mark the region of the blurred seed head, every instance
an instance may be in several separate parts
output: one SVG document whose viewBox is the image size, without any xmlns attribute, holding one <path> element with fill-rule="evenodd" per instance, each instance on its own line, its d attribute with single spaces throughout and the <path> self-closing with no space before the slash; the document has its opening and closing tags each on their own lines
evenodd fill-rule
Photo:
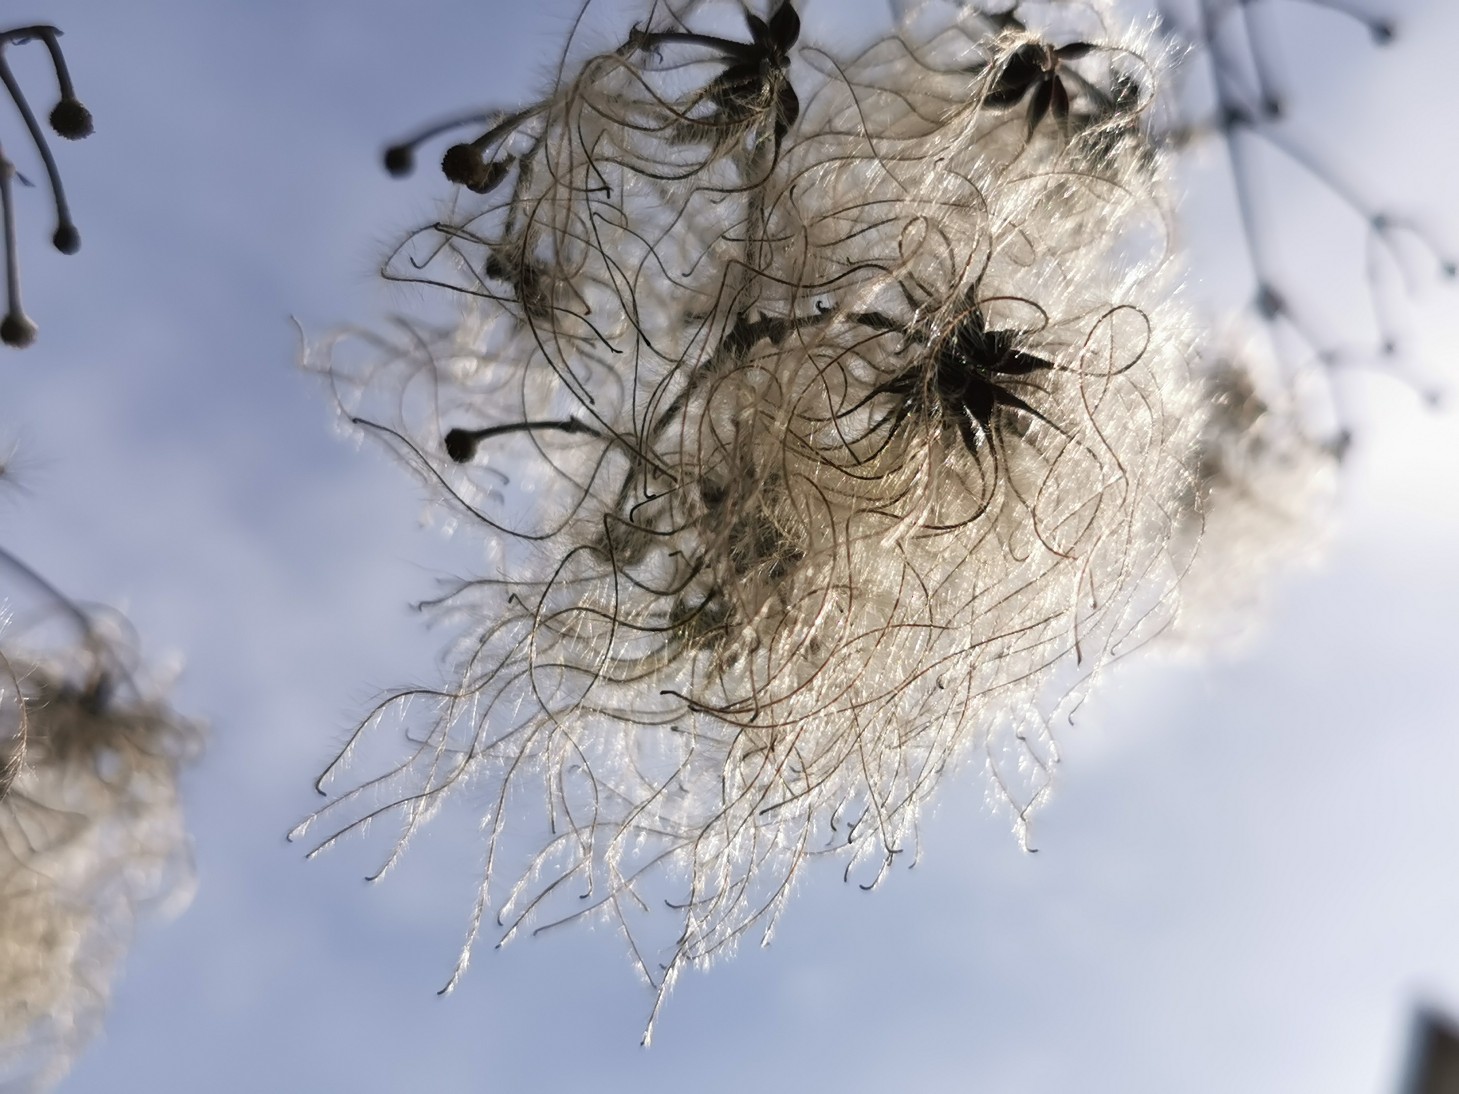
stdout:
<svg viewBox="0 0 1459 1094">
<path fill-rule="evenodd" d="M 112 985 L 140 914 L 179 911 L 191 893 L 191 861 L 178 798 L 178 776 L 200 747 L 200 728 L 178 716 L 161 696 L 138 686 L 122 635 L 108 635 L 104 623 L 83 618 L 73 604 L 53 602 L 40 614 L 17 614 L 24 599 L 6 595 L 11 614 L 0 653 L 0 1082 L 19 1090 L 46 1089 L 59 1080 L 102 1023 Z M 28 584 L 36 592 L 34 575 L 9 558 L 9 594 Z M 41 586 L 39 600 L 50 600 L 50 586 Z"/>
</svg>

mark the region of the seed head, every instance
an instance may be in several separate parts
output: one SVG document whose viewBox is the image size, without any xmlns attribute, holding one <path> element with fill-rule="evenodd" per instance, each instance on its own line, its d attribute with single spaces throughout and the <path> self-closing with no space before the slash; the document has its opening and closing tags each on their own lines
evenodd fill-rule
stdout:
<svg viewBox="0 0 1459 1094">
<path fill-rule="evenodd" d="M 24 314 L 12 312 L 0 320 L 0 342 L 15 348 L 23 348 L 33 343 L 38 332 L 37 326 Z"/>
<path fill-rule="evenodd" d="M 176 784 L 181 769 L 197 752 L 200 730 L 177 716 L 162 698 L 137 684 L 124 643 L 105 625 L 87 616 L 11 555 L 0 557 L 5 605 L 26 607 L 27 627 L 10 626 L 0 639 L 0 816 L 0 911 L 0 1085 L 42 1089 L 58 1080 L 101 1023 L 114 977 L 130 944 L 130 926 L 147 910 L 179 910 L 191 890 L 191 866 Z"/>
<path fill-rule="evenodd" d="M 53 109 L 49 117 L 51 127 L 59 135 L 68 140 L 78 140 L 90 136 L 95 131 L 91 113 L 80 100 L 71 98 L 61 100 Z"/>
</svg>

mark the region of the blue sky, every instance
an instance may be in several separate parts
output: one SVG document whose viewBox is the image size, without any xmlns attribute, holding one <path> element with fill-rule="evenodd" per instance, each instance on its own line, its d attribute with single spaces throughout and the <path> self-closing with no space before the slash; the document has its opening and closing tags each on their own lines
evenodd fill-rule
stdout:
<svg viewBox="0 0 1459 1094">
<path fill-rule="evenodd" d="M 440 641 L 409 608 L 442 573 L 470 571 L 474 546 L 421 526 L 422 488 L 384 453 L 340 436 L 323 385 L 297 368 L 301 338 L 411 307 L 373 274 L 388 242 L 427 216 L 444 190 L 428 173 L 402 184 L 376 167 L 382 143 L 456 107 L 514 101 L 539 88 L 575 5 L 555 0 L 540 13 L 456 0 L 261 0 L 247 5 L 59 0 L 12 5 L 8 22 L 56 22 L 97 135 L 58 151 L 85 243 L 73 259 L 52 253 L 43 191 L 21 193 L 26 300 L 42 334 L 33 349 L 4 355 L 0 435 L 18 440 L 23 491 L 0 507 L 7 547 L 75 596 L 125 609 L 150 661 L 178 660 L 177 706 L 211 724 L 211 749 L 185 781 L 200 887 L 186 916 L 139 932 L 105 1035 L 82 1056 L 64 1090 L 439 1090 L 820 1088 L 1012 1091 L 1370 1091 L 1390 1088 L 1416 997 L 1459 1006 L 1459 805 L 1451 646 L 1459 608 L 1459 455 L 1453 411 L 1423 412 L 1411 390 L 1378 378 L 1349 386 L 1361 427 L 1324 564 L 1277 587 L 1265 627 L 1239 656 L 1197 664 L 1150 658 L 1117 667 L 1062 741 L 1058 791 L 1033 824 L 1037 855 L 1024 854 L 969 769 L 945 780 L 919 862 L 870 894 L 842 883 L 837 866 L 807 871 L 773 944 L 681 980 L 648 1052 L 637 1044 L 650 1001 L 609 930 L 582 927 L 480 953 L 458 991 L 439 999 L 470 911 L 479 847 L 427 834 L 386 883 L 363 885 L 382 845 L 367 839 L 309 864 L 282 835 L 317 803 L 310 783 L 377 690 L 432 677 Z M 1347 49 L 1302 86 L 1358 173 L 1438 215 L 1455 244 L 1453 137 L 1431 107 L 1459 22 L 1445 3 L 1407 0 L 1401 51 L 1376 61 L 1340 36 L 1295 43 L 1289 50 Z M 1453 388 L 1454 297 L 1428 293 L 1423 313 L 1431 373 Z M 831 22 L 833 3 L 816 0 L 807 25 Z"/>
</svg>

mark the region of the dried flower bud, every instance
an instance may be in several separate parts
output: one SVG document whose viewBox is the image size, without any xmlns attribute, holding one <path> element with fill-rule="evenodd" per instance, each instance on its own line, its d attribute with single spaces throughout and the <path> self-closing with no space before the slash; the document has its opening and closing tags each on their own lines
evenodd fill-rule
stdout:
<svg viewBox="0 0 1459 1094">
<path fill-rule="evenodd" d="M 38 331 L 36 325 L 22 313 L 10 312 L 0 322 L 0 342 L 15 348 L 23 348 L 33 343 Z"/>
<path fill-rule="evenodd" d="M 403 177 L 412 173 L 415 165 L 415 160 L 413 147 L 406 145 L 394 145 L 386 149 L 383 155 L 383 164 L 387 172 L 394 177 Z"/>
<path fill-rule="evenodd" d="M 74 254 L 80 249 L 81 241 L 79 232 L 73 224 L 67 224 L 58 228 L 53 235 L 53 246 L 63 254 Z"/>
<path fill-rule="evenodd" d="M 442 160 L 442 171 L 448 180 L 463 186 L 477 194 L 488 194 L 500 184 L 510 171 L 512 164 L 511 157 L 487 162 L 483 158 L 481 150 L 471 144 L 457 144 L 448 149 Z"/>
<path fill-rule="evenodd" d="M 53 109 L 49 117 L 50 126 L 59 135 L 68 140 L 78 140 L 90 136 L 94 131 L 92 115 L 81 101 L 72 98 L 61 100 Z"/>
</svg>

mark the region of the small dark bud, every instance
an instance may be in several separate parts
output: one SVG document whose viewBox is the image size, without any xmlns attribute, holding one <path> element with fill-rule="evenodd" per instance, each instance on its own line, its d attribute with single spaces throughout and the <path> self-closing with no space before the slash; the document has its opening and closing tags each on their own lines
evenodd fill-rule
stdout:
<svg viewBox="0 0 1459 1094">
<path fill-rule="evenodd" d="M 1442 272 L 1444 277 L 1451 280 L 1459 276 L 1459 265 L 1451 261 L 1445 261 L 1442 266 Z"/>
<path fill-rule="evenodd" d="M 411 147 L 407 145 L 396 145 L 386 149 L 383 158 L 384 169 L 393 177 L 403 177 L 412 173 L 415 165 L 414 153 Z"/>
<path fill-rule="evenodd" d="M 447 179 L 479 194 L 487 194 L 501 183 L 510 169 L 514 157 L 509 156 L 497 161 L 485 162 L 479 149 L 472 144 L 456 144 L 448 149 L 442 160 L 442 169 Z"/>
<path fill-rule="evenodd" d="M 11 313 L 0 322 L 0 342 L 15 348 L 23 348 L 31 344 L 35 339 L 38 329 L 35 324 L 22 314 Z"/>
<path fill-rule="evenodd" d="M 68 224 L 58 228 L 53 236 L 53 246 L 63 254 L 74 254 L 80 249 L 81 241 L 78 229 L 74 225 Z"/>
<path fill-rule="evenodd" d="M 470 431 L 458 428 L 450 430 L 445 436 L 444 441 L 446 452 L 453 462 L 460 464 L 469 462 L 474 456 L 477 446 L 477 437 Z"/>
<path fill-rule="evenodd" d="M 1375 45 L 1384 46 L 1391 44 L 1396 36 L 1396 29 L 1392 23 L 1384 21 L 1376 21 L 1370 25 L 1370 32 Z"/>
<path fill-rule="evenodd" d="M 69 140 L 77 140 L 90 136 L 94 131 L 92 115 L 82 102 L 72 97 L 60 101 L 52 111 L 49 117 L 50 126 L 60 136 Z"/>
<path fill-rule="evenodd" d="M 1264 99 L 1262 107 L 1263 115 L 1266 119 L 1273 120 L 1279 119 L 1283 116 L 1285 109 L 1283 101 L 1275 96 L 1271 96 Z"/>
<path fill-rule="evenodd" d="M 441 161 L 442 171 L 449 181 L 470 187 L 471 183 L 485 174 L 487 166 L 483 161 L 480 150 L 469 144 L 461 143 L 448 148 Z"/>
</svg>

